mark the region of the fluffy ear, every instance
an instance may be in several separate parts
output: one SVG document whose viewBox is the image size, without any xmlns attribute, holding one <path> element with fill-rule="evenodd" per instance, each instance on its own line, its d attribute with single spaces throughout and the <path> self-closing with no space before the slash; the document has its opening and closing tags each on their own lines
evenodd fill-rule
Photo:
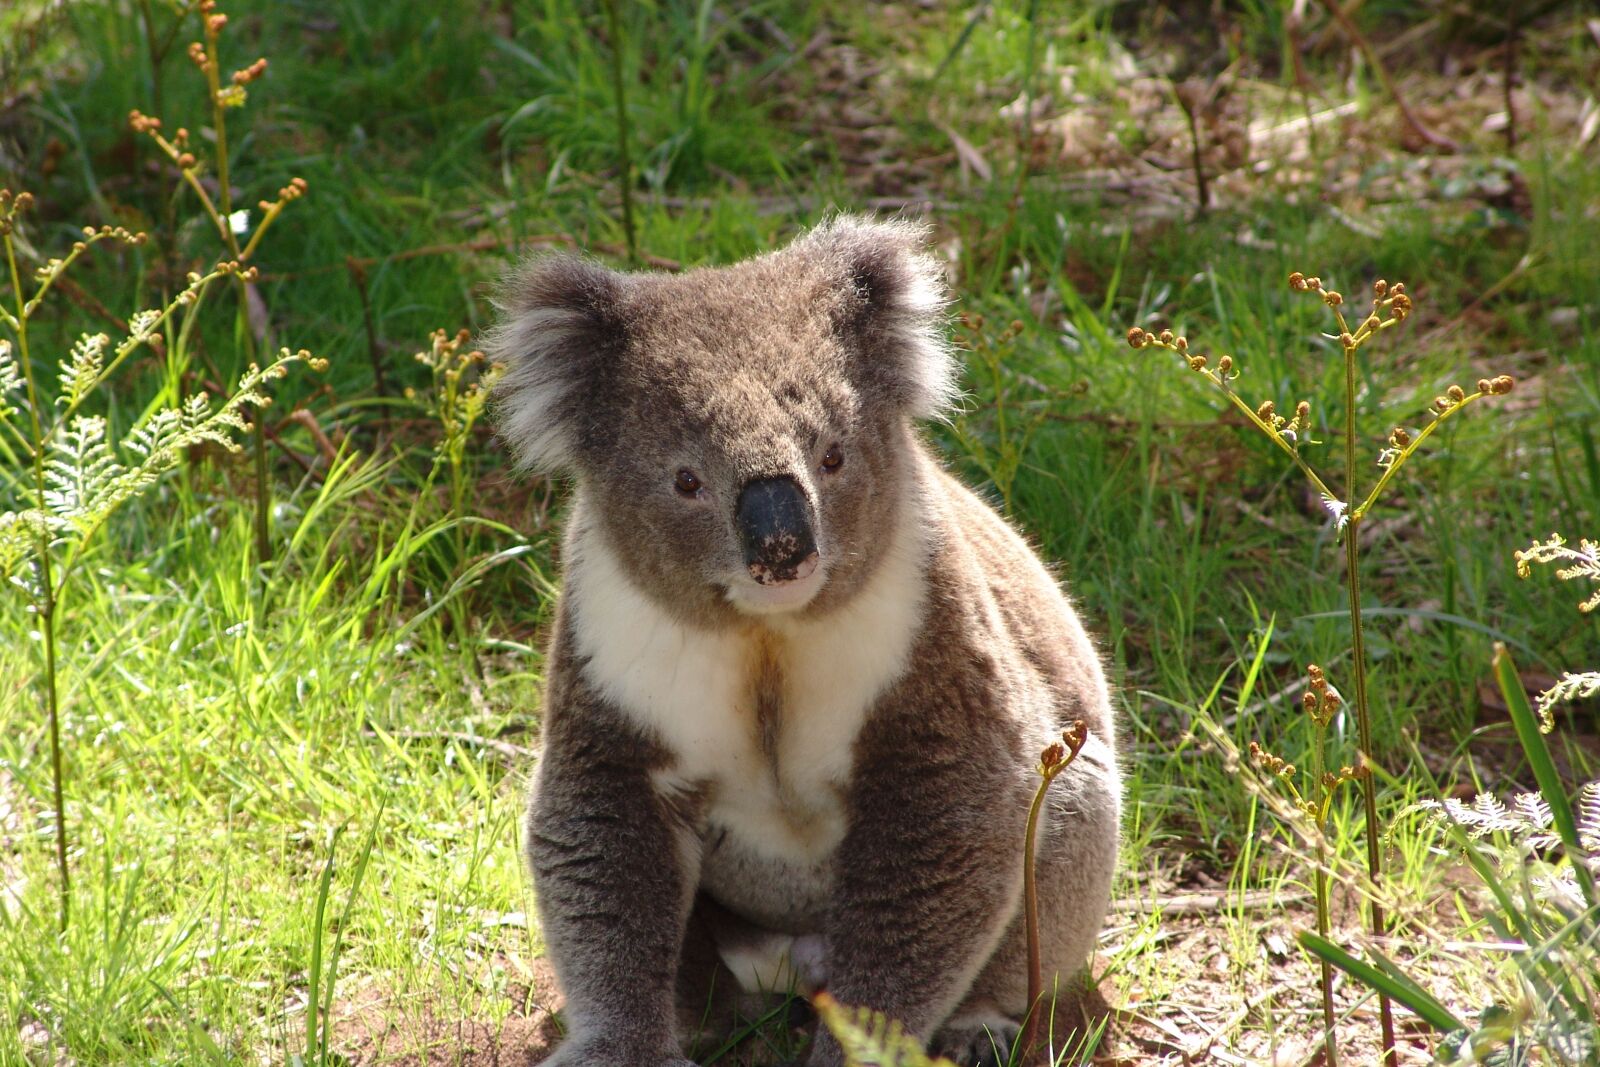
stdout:
<svg viewBox="0 0 1600 1067">
<path fill-rule="evenodd" d="M 500 432 L 512 448 L 519 467 L 547 472 L 572 470 L 583 431 L 585 386 L 610 355 L 625 342 L 626 332 L 619 306 L 627 278 L 594 263 L 570 255 L 535 259 L 509 276 L 495 302 L 503 318 L 485 339 L 485 353 L 507 367 L 494 392 L 493 403 Z"/>
<path fill-rule="evenodd" d="M 915 418 L 942 415 L 958 395 L 958 369 L 943 334 L 943 310 L 948 302 L 942 269 L 926 248 L 927 226 L 903 220 L 882 222 L 845 214 L 824 222 L 797 242 L 796 249 L 827 258 L 844 290 L 839 328 L 862 360 L 862 373 Z"/>
</svg>

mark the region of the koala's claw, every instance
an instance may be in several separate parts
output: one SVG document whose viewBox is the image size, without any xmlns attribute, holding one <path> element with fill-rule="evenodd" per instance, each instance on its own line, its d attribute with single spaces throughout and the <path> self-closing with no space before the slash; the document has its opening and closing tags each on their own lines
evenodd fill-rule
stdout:
<svg viewBox="0 0 1600 1067">
<path fill-rule="evenodd" d="M 934 1038 L 932 1051 L 962 1067 L 1007 1067 L 1011 1060 L 1012 1049 L 1020 1033 L 1020 1024 L 1008 1018 L 996 1017 L 962 1024 L 941 1030 Z"/>
</svg>

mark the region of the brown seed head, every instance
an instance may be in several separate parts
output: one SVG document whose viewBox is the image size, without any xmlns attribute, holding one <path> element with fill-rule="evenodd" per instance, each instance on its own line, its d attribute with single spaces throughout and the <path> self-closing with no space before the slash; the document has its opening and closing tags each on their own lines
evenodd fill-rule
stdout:
<svg viewBox="0 0 1600 1067">
<path fill-rule="evenodd" d="M 1411 439 L 1408 431 L 1402 427 L 1396 427 L 1391 433 L 1389 440 L 1390 444 L 1397 448 L 1404 448 L 1410 443 Z"/>
<path fill-rule="evenodd" d="M 1136 349 L 1145 347 L 1149 339 L 1149 335 L 1141 327 L 1135 326 L 1129 329 L 1127 333 L 1127 340 L 1130 346 Z"/>
<path fill-rule="evenodd" d="M 187 49 L 188 58 L 198 67 L 204 68 L 208 62 L 208 58 L 202 44 L 198 42 L 191 42 Z"/>
<path fill-rule="evenodd" d="M 1194 355 L 1186 357 L 1190 369 L 1197 371 L 1203 371 L 1206 366 L 1208 361 L 1206 356 L 1202 355 Z"/>
<path fill-rule="evenodd" d="M 1288 284 L 1292 291 L 1305 291 L 1307 287 L 1305 276 L 1300 271 L 1294 271 L 1289 275 Z"/>
<path fill-rule="evenodd" d="M 1218 367 L 1218 371 L 1224 375 L 1228 375 L 1233 369 L 1233 358 L 1228 355 L 1224 355 L 1219 358 Z"/>
<path fill-rule="evenodd" d="M 1074 757 L 1081 751 L 1088 738 L 1088 726 L 1082 719 L 1071 721 L 1062 732 L 1062 741 Z"/>
<path fill-rule="evenodd" d="M 1273 401 L 1269 400 L 1263 402 L 1256 410 L 1257 417 L 1264 421 L 1271 421 L 1275 415 L 1275 405 Z"/>
<path fill-rule="evenodd" d="M 1304 425 L 1308 423 L 1310 412 L 1310 406 L 1309 401 L 1303 400 L 1296 405 L 1296 418 Z"/>
<path fill-rule="evenodd" d="M 1343 304 L 1343 298 L 1341 293 L 1329 290 L 1325 292 L 1323 298 L 1325 303 L 1330 307 L 1337 307 Z"/>
<path fill-rule="evenodd" d="M 244 85 L 259 79 L 265 73 L 268 63 L 265 58 L 258 58 L 255 62 L 244 68 L 233 73 L 232 80 L 235 85 Z"/>
<path fill-rule="evenodd" d="M 1187 352 L 1188 346 L 1187 338 L 1181 335 L 1176 337 L 1173 343 L 1174 347 L 1179 354 L 1183 354 Z"/>
<path fill-rule="evenodd" d="M 1374 282 L 1373 290 L 1375 299 L 1382 300 L 1388 292 L 1389 287 L 1387 282 L 1381 278 Z"/>
<path fill-rule="evenodd" d="M 1170 329 L 1165 329 L 1160 332 L 1159 339 L 1161 344 L 1170 346 L 1174 344 L 1175 337 L 1173 333 Z"/>
<path fill-rule="evenodd" d="M 1403 293 L 1398 291 L 1400 287 L 1396 282 L 1390 306 L 1391 316 L 1398 321 L 1403 321 L 1413 310 L 1412 300 Z"/>
<path fill-rule="evenodd" d="M 1508 375 L 1499 375 L 1491 381 L 1491 390 L 1494 395 L 1504 395 L 1510 393 L 1514 387 L 1515 379 Z"/>
<path fill-rule="evenodd" d="M 1492 384 L 1490 380 L 1481 378 L 1476 383 L 1477 393 L 1487 395 L 1492 393 Z"/>
<path fill-rule="evenodd" d="M 1464 400 L 1466 395 L 1463 389 L 1457 385 L 1452 385 L 1447 388 L 1446 395 L 1453 401 L 1458 403 Z"/>
</svg>

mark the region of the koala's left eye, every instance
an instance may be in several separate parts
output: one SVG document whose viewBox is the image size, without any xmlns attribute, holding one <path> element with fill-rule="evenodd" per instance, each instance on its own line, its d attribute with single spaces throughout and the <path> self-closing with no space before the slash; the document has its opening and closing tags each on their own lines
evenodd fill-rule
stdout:
<svg viewBox="0 0 1600 1067">
<path fill-rule="evenodd" d="M 821 467 L 823 471 L 831 473 L 838 471 L 842 467 L 844 460 L 844 454 L 842 449 L 837 443 L 829 447 L 822 460 Z"/>
<path fill-rule="evenodd" d="M 703 486 L 700 479 L 694 472 L 687 469 L 680 469 L 677 473 L 675 480 L 675 487 L 680 494 L 687 497 L 695 497 Z"/>
</svg>

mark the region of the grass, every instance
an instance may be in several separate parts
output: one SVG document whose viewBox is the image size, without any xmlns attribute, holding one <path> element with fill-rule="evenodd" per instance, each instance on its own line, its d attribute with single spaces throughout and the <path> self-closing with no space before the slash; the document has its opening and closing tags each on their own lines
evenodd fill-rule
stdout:
<svg viewBox="0 0 1600 1067">
<path fill-rule="evenodd" d="M 1122 694 L 1131 767 L 1122 900 L 1107 932 L 1107 1000 L 1181 1029 L 1201 947 L 1219 945 L 1228 1004 L 1251 1005 L 1218 1047 L 1266 1048 L 1320 1032 L 1278 983 L 1310 959 L 1261 953 L 1263 926 L 1309 920 L 1310 871 L 1195 721 L 1299 760 L 1311 744 L 1294 685 L 1309 661 L 1345 675 L 1349 625 L 1333 532 L 1272 447 L 1156 354 L 1127 348 L 1127 327 L 1169 328 L 1241 356 L 1251 396 L 1313 396 L 1326 442 L 1343 423 L 1343 367 L 1317 306 L 1291 298 L 1284 277 L 1310 263 L 1345 291 L 1403 276 L 1420 299 L 1416 319 L 1360 353 L 1356 416 L 1375 449 L 1387 432 L 1380 411 L 1421 411 L 1444 386 L 1494 368 L 1519 377 L 1510 404 L 1444 426 L 1392 488 L 1400 506 L 1376 517 L 1364 577 L 1373 715 L 1389 819 L 1447 786 L 1525 777 L 1507 719 L 1479 697 L 1494 639 L 1509 643 L 1526 670 L 1600 664 L 1600 640 L 1549 583 L 1515 581 L 1510 553 L 1536 536 L 1600 531 L 1600 255 L 1593 237 L 1600 167 L 1557 110 L 1528 109 L 1516 162 L 1529 194 L 1522 214 L 1480 190 L 1502 146 L 1473 130 L 1471 153 L 1424 168 L 1393 148 L 1381 95 L 1365 85 L 1358 137 L 1324 137 L 1292 199 L 1271 176 L 1220 184 L 1219 204 L 1201 221 L 1075 174 L 1097 166 L 1037 150 L 1017 196 L 1015 101 L 1031 54 L 1048 114 L 1099 112 L 1116 144 L 1161 157 L 1171 107 L 1142 105 L 1117 64 L 1157 71 L 1165 48 L 1210 54 L 1211 27 L 1180 33 L 1165 13 L 1004 3 L 927 13 L 837 5 L 622 4 L 640 252 L 661 262 L 725 262 L 772 246 L 829 208 L 932 200 L 962 303 L 994 337 L 1016 320 L 997 364 L 971 360 L 965 416 L 932 431 L 953 465 L 1008 508 L 1060 570 L 1099 636 Z M 411 359 L 435 329 L 482 328 L 492 283 L 516 246 L 578 245 L 620 262 L 625 243 L 616 184 L 610 31 L 597 4 L 339 1 L 230 7 L 226 70 L 267 55 L 271 67 L 228 123 L 240 203 L 253 204 L 298 175 L 310 186 L 261 243 L 262 296 L 277 340 L 330 360 L 326 375 L 285 382 L 271 420 L 274 559 L 254 567 L 249 463 L 203 454 L 123 513 L 87 557 L 60 615 L 62 718 L 75 922 L 56 938 L 48 750 L 25 596 L 0 597 L 0 1063 L 273 1061 L 369 1057 L 386 1022 L 463 1063 L 504 1020 L 530 1017 L 549 987 L 516 846 L 522 775 L 538 728 L 539 633 L 554 591 L 559 489 L 514 484 L 481 426 L 464 453 L 472 477 L 460 509 L 435 465 L 430 373 Z M 154 150 L 126 127 L 132 107 L 201 129 L 203 98 L 169 6 L 74 3 L 43 14 L 38 48 L 0 51 L 0 185 L 31 189 L 42 206 L 26 237 L 44 253 L 90 222 L 149 230 L 149 245 L 88 260 L 72 277 L 117 317 L 169 295 L 217 243 Z M 1441 947 L 1480 934 L 1471 900 L 1450 905 L 1449 852 L 1439 833 L 1406 816 L 1388 845 L 1408 953 L 1509 990 L 1496 958 Z M 1522 66 L 1554 98 L 1595 72 L 1536 24 Z M 1276 10 L 1241 13 L 1242 70 L 1280 86 Z M 219 299 L 194 344 L 231 381 L 244 363 L 230 303 Z M 62 298 L 34 326 L 36 353 L 63 353 L 101 314 Z M 160 361 L 138 363 L 100 412 L 126 427 L 163 385 Z M 1575 778 L 1595 778 L 1592 710 L 1571 714 L 1550 741 Z M 330 1051 L 307 1049 L 308 1003 L 340 940 Z M 1344 863 L 1359 865 L 1362 818 L 1352 793 L 1331 812 Z M 1336 48 L 1307 57 L 1329 105 L 1342 102 Z M 993 177 L 963 171 L 951 130 L 980 152 Z M 42 4 L 0 14 L 0 30 L 15 34 Z M 1192 913 L 1183 895 L 1210 893 L 1220 903 Z M 365 262 L 366 307 L 346 257 Z M 0 463 L 2 511 L 18 472 Z M 374 391 L 374 350 L 392 389 Z"/>
</svg>

